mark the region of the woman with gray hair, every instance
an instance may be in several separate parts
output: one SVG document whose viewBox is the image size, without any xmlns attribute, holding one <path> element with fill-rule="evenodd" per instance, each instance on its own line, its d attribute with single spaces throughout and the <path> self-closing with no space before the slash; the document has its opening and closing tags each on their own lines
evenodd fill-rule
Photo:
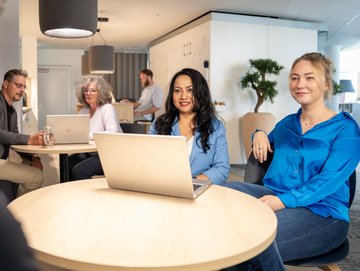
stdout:
<svg viewBox="0 0 360 271">
<path fill-rule="evenodd" d="M 84 77 L 76 89 L 76 94 L 79 102 L 83 107 L 79 112 L 79 114 L 90 114 L 90 139 L 93 139 L 93 132 L 110 132 L 115 133 L 122 132 L 114 107 L 111 103 L 113 98 L 112 95 L 111 87 L 101 76 L 87 76 L 89 77 Z M 69 171 L 70 180 L 88 179 L 95 175 L 103 175 L 102 167 L 97 152 L 93 153 L 88 153 L 74 154 L 69 157 Z"/>
</svg>

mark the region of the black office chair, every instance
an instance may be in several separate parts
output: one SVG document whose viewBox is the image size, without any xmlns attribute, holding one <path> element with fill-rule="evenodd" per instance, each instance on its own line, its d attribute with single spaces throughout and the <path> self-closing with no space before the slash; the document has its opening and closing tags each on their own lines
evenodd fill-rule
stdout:
<svg viewBox="0 0 360 271">
<path fill-rule="evenodd" d="M 136 102 L 136 99 L 135 98 L 124 97 L 116 99 L 116 102 L 120 102 L 124 99 L 128 100 L 130 102 Z"/>
<path fill-rule="evenodd" d="M 335 271 L 342 270 L 338 267 L 337 263 L 345 259 L 349 252 L 349 243 L 348 238 L 339 246 L 333 250 L 327 253 L 314 257 L 290 261 L 284 263 L 289 266 L 306 267 L 316 267 L 326 271 Z M 268 153 L 267 161 L 263 163 L 259 163 L 255 158 L 252 151 L 247 162 L 245 169 L 245 174 L 244 178 L 245 182 L 247 182 L 259 184 L 263 184 L 262 180 L 270 164 L 273 157 L 273 153 Z M 349 179 L 350 187 L 349 186 L 350 191 L 349 206 L 351 206 L 354 198 L 356 187 L 356 169 L 352 174 Z"/>
<path fill-rule="evenodd" d="M 120 123 L 120 125 L 124 133 L 142 134 L 146 134 L 146 129 L 145 125 L 141 124 L 133 123 Z"/>
<path fill-rule="evenodd" d="M 16 198 L 19 186 L 17 183 L 15 183 L 5 180 L 0 180 L 0 191 L 3 192 L 4 196 L 5 200 L 6 198 L 7 203 L 9 203 Z"/>
</svg>

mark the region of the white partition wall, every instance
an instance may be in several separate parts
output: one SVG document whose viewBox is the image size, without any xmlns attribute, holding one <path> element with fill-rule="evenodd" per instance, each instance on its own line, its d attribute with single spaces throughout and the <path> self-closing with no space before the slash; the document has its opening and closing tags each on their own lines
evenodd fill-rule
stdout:
<svg viewBox="0 0 360 271">
<path fill-rule="evenodd" d="M 317 50 L 317 32 L 319 25 L 281 20 L 226 14 L 210 14 L 207 21 L 203 19 L 198 23 L 194 22 L 183 31 L 169 35 L 168 39 L 152 42 L 150 49 L 150 66 L 158 83 L 163 87 L 166 93 L 169 81 L 172 75 L 182 67 L 191 67 L 199 70 L 207 77 L 214 101 L 221 101 L 226 105 L 217 107 L 219 114 L 224 120 L 226 125 L 230 156 L 230 164 L 245 164 L 246 160 L 240 130 L 241 118 L 246 112 L 253 111 L 256 101 L 256 96 L 253 90 L 242 90 L 239 81 L 248 69 L 248 60 L 254 58 L 272 58 L 285 67 L 277 79 L 279 95 L 275 97 L 274 104 L 266 103 L 260 107 L 260 112 L 272 112 L 278 121 L 289 113 L 297 111 L 298 106 L 293 100 L 288 90 L 288 73 L 294 59 L 305 53 Z M 209 60 L 209 68 L 204 68 L 203 64 L 205 60 Z"/>
<path fill-rule="evenodd" d="M 12 21 L 12 18 L 17 18 L 19 15 L 19 0 L 13 0 L 4 3 L 4 9 L 0 15 L 0 33 L 2 34 L 0 40 L 0 78 L 1 84 L 3 80 L 4 75 L 8 70 L 16 68 L 20 68 L 20 53 L 19 24 L 18 20 L 15 24 L 10 24 L 7 22 Z M 13 104 L 17 111 L 18 116 L 21 116 L 21 103 L 17 102 Z M 20 131 L 22 127 L 21 117 L 18 117 L 18 124 Z"/>
</svg>

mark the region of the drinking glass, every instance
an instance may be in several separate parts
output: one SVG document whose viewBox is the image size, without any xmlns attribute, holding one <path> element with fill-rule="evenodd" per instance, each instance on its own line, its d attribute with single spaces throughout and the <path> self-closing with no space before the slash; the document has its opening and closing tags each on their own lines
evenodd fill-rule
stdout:
<svg viewBox="0 0 360 271">
<path fill-rule="evenodd" d="M 43 128 L 43 134 L 44 146 L 47 147 L 52 147 L 54 144 L 54 134 L 52 128 L 52 127 L 47 126 Z"/>
</svg>

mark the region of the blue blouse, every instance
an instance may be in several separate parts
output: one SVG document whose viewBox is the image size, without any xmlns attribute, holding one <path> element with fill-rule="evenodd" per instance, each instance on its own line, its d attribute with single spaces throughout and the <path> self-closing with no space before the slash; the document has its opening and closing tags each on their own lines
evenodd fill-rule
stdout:
<svg viewBox="0 0 360 271">
<path fill-rule="evenodd" d="M 303 134 L 300 122 L 301 109 L 295 114 L 289 115 L 279 122 L 269 136 L 269 140 L 274 146 L 274 158 L 264 178 L 264 185 L 272 189 L 287 208 L 306 207 L 315 213 L 324 217 L 330 216 L 334 218 L 349 221 L 349 177 L 358 165 L 360 158 L 360 133 L 358 125 L 348 113 L 342 112 L 327 121 L 318 124 Z"/>
<path fill-rule="evenodd" d="M 194 137 L 194 141 L 190 157 L 190 164 L 192 176 L 194 177 L 200 174 L 204 174 L 215 184 L 223 184 L 227 179 L 229 174 L 230 168 L 228 151 L 228 147 L 225 128 L 222 122 L 216 119 L 212 122 L 214 129 L 213 133 L 209 137 L 208 142 L 210 146 L 206 153 L 203 151 L 200 140 L 200 133 L 196 130 Z M 175 120 L 171 131 L 171 135 L 180 136 L 180 130 L 178 120 Z M 157 134 L 154 121 L 150 129 L 150 134 Z"/>
</svg>

